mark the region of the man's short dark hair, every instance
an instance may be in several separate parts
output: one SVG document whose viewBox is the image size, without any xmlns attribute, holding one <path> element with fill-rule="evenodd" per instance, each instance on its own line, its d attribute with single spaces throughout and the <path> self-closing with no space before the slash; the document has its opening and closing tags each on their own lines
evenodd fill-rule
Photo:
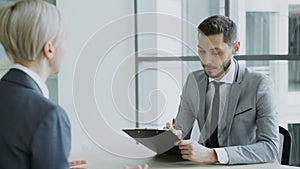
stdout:
<svg viewBox="0 0 300 169">
<path fill-rule="evenodd" d="M 223 38 L 224 42 L 230 45 L 231 44 L 236 40 L 237 36 L 237 27 L 236 25 L 229 17 L 221 15 L 215 15 L 207 18 L 202 22 L 199 24 L 198 29 L 199 33 L 201 33 L 207 36 L 212 35 L 223 33 L 224 37 Z"/>
</svg>

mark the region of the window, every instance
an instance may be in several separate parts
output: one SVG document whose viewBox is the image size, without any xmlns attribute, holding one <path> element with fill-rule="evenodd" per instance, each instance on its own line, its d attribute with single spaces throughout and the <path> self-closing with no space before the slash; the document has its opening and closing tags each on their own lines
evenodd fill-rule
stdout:
<svg viewBox="0 0 300 169">
<path fill-rule="evenodd" d="M 299 55 L 300 53 L 300 5 L 289 5 L 289 54 L 293 55 Z M 293 92 L 294 91 L 300 91 L 300 61 L 290 61 L 288 67 L 289 67 L 288 72 L 288 77 L 289 91 Z"/>
<path fill-rule="evenodd" d="M 272 33 L 272 28 L 276 28 L 273 22 L 276 16 L 275 13 L 263 12 L 246 12 L 246 54 L 250 55 L 261 54 L 271 54 L 272 52 L 272 47 L 274 47 L 275 46 L 271 43 L 275 41 L 274 40 L 270 38 L 274 37 Z M 268 74 L 270 73 L 269 65 L 269 61 L 254 61 L 250 62 L 246 62 L 246 66 L 251 67 L 255 70 L 258 71 Z"/>
</svg>

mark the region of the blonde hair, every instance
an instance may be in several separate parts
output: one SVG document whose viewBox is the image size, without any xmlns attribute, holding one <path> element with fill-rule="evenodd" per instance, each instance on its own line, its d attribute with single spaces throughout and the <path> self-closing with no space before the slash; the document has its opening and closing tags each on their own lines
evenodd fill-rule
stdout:
<svg viewBox="0 0 300 169">
<path fill-rule="evenodd" d="M 53 43 L 55 48 L 62 41 L 64 34 L 63 24 L 62 17 L 58 9 L 53 5 L 41 0 L 24 0 L 4 7 L 0 9 L 0 40 L 10 60 L 16 61 L 17 60 L 36 61 L 43 51 L 43 47 L 49 40 Z"/>
</svg>

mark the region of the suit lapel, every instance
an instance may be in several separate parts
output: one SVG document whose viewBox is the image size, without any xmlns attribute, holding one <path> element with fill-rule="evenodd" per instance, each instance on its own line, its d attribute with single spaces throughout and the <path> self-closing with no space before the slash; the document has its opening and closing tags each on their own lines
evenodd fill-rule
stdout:
<svg viewBox="0 0 300 169">
<path fill-rule="evenodd" d="M 202 78 L 198 81 L 197 82 L 200 100 L 199 104 L 199 108 L 197 118 L 200 129 L 202 129 L 204 125 L 205 121 L 205 106 L 206 94 L 208 83 L 208 79 L 205 75 L 204 78 Z"/>
<path fill-rule="evenodd" d="M 237 104 L 238 106 L 238 101 L 240 97 L 242 89 L 241 83 L 244 71 L 244 68 L 240 69 L 239 65 L 236 60 L 235 62 L 236 66 L 236 70 L 235 75 L 236 78 L 233 83 L 230 90 L 229 97 L 227 112 L 227 123 L 228 121 L 227 128 L 227 133 L 228 139 L 231 130 L 234 114 L 236 112 Z M 229 138 L 227 141 L 227 144 L 229 144 Z"/>
<path fill-rule="evenodd" d="M 29 88 L 40 94 L 42 94 L 42 92 L 40 88 L 36 82 L 28 75 L 24 72 L 18 69 L 13 69 L 15 68 L 11 69 L 5 74 L 1 80 L 16 84 L 24 87 Z"/>
<path fill-rule="evenodd" d="M 237 106 L 241 91 L 241 87 L 240 84 L 239 84 L 235 82 L 232 86 L 230 91 L 229 98 L 227 113 L 227 123 L 228 121 L 227 128 L 227 135 L 229 136 L 232 125 L 232 124 L 234 113 L 236 110 Z"/>
</svg>

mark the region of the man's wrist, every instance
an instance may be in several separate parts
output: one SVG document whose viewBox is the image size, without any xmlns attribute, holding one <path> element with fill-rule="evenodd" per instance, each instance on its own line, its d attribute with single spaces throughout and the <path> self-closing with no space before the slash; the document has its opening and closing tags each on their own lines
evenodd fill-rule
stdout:
<svg viewBox="0 0 300 169">
<path fill-rule="evenodd" d="M 215 150 L 214 149 L 210 149 L 210 155 L 211 153 L 209 161 L 212 163 L 214 163 L 218 162 L 217 154 Z"/>
</svg>

